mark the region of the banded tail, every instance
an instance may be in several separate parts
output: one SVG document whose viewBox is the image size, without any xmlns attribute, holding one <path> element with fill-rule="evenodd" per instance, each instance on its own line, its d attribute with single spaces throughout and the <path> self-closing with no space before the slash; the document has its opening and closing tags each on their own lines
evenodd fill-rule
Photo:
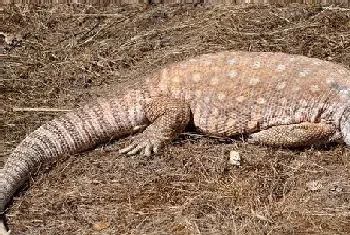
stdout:
<svg viewBox="0 0 350 235">
<path fill-rule="evenodd" d="M 0 213 L 4 216 L 6 205 L 10 200 L 17 189 L 21 187 L 29 177 L 32 172 L 39 167 L 42 162 L 50 162 L 66 154 L 71 154 L 80 152 L 91 148 L 109 139 L 122 137 L 122 136 L 133 133 L 136 127 L 140 125 L 144 125 L 148 123 L 144 110 L 143 104 L 147 98 L 146 92 L 138 90 L 133 90 L 122 96 L 107 100 L 100 100 L 95 104 L 91 105 L 87 105 L 48 122 L 30 134 L 16 147 L 7 160 L 3 169 L 0 169 Z M 7 234 L 3 221 L 0 219 L 0 235 Z"/>
</svg>

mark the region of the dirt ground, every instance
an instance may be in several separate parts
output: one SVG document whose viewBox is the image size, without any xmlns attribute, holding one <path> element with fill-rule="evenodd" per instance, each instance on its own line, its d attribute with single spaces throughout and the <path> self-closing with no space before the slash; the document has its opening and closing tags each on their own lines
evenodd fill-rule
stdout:
<svg viewBox="0 0 350 235">
<path fill-rule="evenodd" d="M 147 158 L 138 156 L 130 157 L 119 155 L 118 151 L 130 138 L 101 145 L 97 149 L 65 158 L 56 162 L 52 168 L 45 164 L 28 186 L 18 193 L 7 212 L 9 225 L 13 231 L 12 235 L 91 234 L 323 234 L 350 234 L 350 150 L 341 145 L 331 145 L 316 149 L 287 150 L 250 145 L 239 139 L 215 139 L 197 135 L 184 134 L 160 154 Z M 130 86 L 137 86 L 144 75 L 166 64 L 200 54 L 228 49 L 252 51 L 280 51 L 331 60 L 350 68 L 350 9 L 340 8 L 296 5 L 224 6 L 157 6 L 89 7 L 81 5 L 75 7 L 62 5 L 53 7 L 33 6 L 5 7 L 2 17 L 4 21 L 0 31 L 5 32 L 7 44 L 4 51 L 11 56 L 6 58 L 2 92 L 4 103 L 3 121 L 4 139 L 3 161 L 25 135 L 47 120 L 83 103 L 92 101 L 99 96 L 111 95 Z M 228 158 L 230 150 L 237 150 L 243 159 L 240 167 L 229 165 Z M 39 111 L 19 112 L 12 108 L 44 107 L 57 108 L 59 112 Z"/>
</svg>

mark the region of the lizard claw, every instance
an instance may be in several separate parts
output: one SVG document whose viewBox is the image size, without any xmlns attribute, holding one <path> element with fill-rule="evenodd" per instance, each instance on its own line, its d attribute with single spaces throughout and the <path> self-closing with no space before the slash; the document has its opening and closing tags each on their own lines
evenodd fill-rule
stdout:
<svg viewBox="0 0 350 235">
<path fill-rule="evenodd" d="M 132 143 L 130 145 L 123 149 L 119 150 L 119 153 L 131 155 L 136 155 L 134 154 L 140 153 L 143 155 L 148 157 L 152 155 L 152 153 L 156 153 L 163 147 L 164 143 L 165 142 L 160 139 L 155 137 L 151 137 L 145 133 L 141 133 L 134 138 Z"/>
</svg>

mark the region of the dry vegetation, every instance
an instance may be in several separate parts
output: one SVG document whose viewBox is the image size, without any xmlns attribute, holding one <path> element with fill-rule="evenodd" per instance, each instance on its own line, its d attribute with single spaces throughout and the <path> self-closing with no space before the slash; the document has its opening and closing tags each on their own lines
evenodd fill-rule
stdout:
<svg viewBox="0 0 350 235">
<path fill-rule="evenodd" d="M 7 213 L 9 226 L 13 229 L 13 235 L 22 234 L 44 235 L 55 234 L 342 234 L 350 234 L 350 151 L 342 146 L 327 146 L 323 148 L 298 150 L 274 149 L 249 145 L 239 140 L 223 140 L 191 135 L 184 135 L 161 154 L 149 158 L 120 156 L 117 151 L 128 139 L 113 142 L 88 152 L 71 156 L 59 161 L 50 170 L 46 165 L 30 183 L 30 188 L 20 191 Z M 64 110 L 73 108 L 83 102 L 93 101 L 95 97 L 114 93 L 129 86 L 137 86 L 143 75 L 166 64 L 199 54 L 227 49 L 258 51 L 280 51 L 331 60 L 350 68 L 350 9 L 295 5 L 285 6 L 217 6 L 213 7 L 173 6 L 161 7 L 133 6 L 98 8 L 81 5 L 73 7 L 61 5 L 51 8 L 30 6 L 8 7 L 4 9 L 2 31 L 7 33 L 6 54 L 3 93 L 5 107 L 4 118 L 5 158 L 24 136 L 45 121 L 60 113 L 54 112 L 14 112 L 12 107 L 50 107 Z M 238 150 L 243 158 L 242 167 L 229 166 L 227 159 L 231 149 Z"/>
</svg>

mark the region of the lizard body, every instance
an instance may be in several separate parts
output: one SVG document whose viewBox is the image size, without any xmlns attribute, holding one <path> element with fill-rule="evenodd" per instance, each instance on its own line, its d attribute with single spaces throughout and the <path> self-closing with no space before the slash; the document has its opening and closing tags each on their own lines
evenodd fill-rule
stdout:
<svg viewBox="0 0 350 235">
<path fill-rule="evenodd" d="M 316 59 L 282 53 L 260 52 L 225 51 L 204 55 L 169 65 L 146 77 L 144 88 L 136 89 L 110 99 L 100 99 L 95 103 L 86 105 L 44 124 L 38 129 L 28 135 L 15 149 L 7 160 L 4 168 L 0 170 L 0 212 L 5 212 L 6 205 L 19 187 L 23 184 L 42 161 L 50 161 L 63 155 L 84 151 L 112 138 L 119 138 L 137 132 L 132 144 L 120 152 L 132 154 L 140 153 L 149 155 L 160 150 L 167 142 L 175 138 L 190 124 L 194 124 L 198 131 L 206 134 L 220 136 L 248 135 L 251 142 L 258 142 L 270 145 L 292 147 L 317 145 L 333 140 L 342 140 L 350 147 L 350 71 L 341 65 Z M 7 234 L 4 225 L 0 223 L 0 234 Z"/>
</svg>

